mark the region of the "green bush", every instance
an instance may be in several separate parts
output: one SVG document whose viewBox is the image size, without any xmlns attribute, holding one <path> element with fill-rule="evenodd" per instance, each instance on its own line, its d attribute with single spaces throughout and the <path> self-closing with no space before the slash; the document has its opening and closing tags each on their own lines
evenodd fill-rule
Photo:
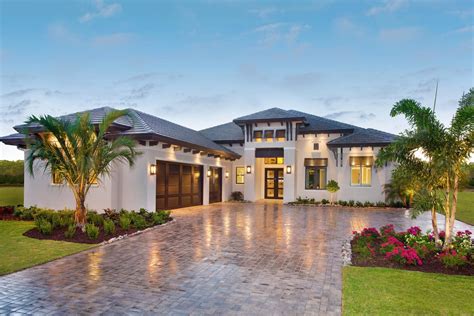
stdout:
<svg viewBox="0 0 474 316">
<path fill-rule="evenodd" d="M 348 206 L 353 207 L 355 205 L 355 201 L 353 200 L 349 200 L 348 202 Z"/>
<path fill-rule="evenodd" d="M 448 268 L 461 267 L 467 264 L 468 262 L 467 257 L 457 252 L 454 250 L 448 250 L 440 254 L 439 259 L 444 266 Z"/>
<path fill-rule="evenodd" d="M 357 207 L 363 207 L 364 205 L 362 202 L 358 201 L 355 203 L 356 208 Z"/>
<path fill-rule="evenodd" d="M 343 200 L 340 200 L 336 203 L 339 205 L 343 206 L 347 206 L 347 202 Z"/>
<path fill-rule="evenodd" d="M 53 212 L 50 216 L 50 218 L 53 229 L 61 226 L 61 219 L 60 215 L 56 212 Z"/>
<path fill-rule="evenodd" d="M 93 224 L 91 223 L 87 223 L 89 224 L 86 224 L 85 228 L 87 236 L 91 239 L 97 239 L 99 235 L 99 228 Z"/>
<path fill-rule="evenodd" d="M 138 229 L 140 230 L 145 228 L 148 226 L 146 221 L 144 217 L 138 213 L 132 212 L 130 214 L 131 221 L 133 226 Z"/>
<path fill-rule="evenodd" d="M 230 200 L 235 201 L 244 201 L 244 196 L 242 192 L 238 191 L 234 191 L 231 193 Z"/>
<path fill-rule="evenodd" d="M 107 235 L 111 235 L 115 233 L 116 227 L 115 229 L 115 225 L 113 221 L 109 219 L 105 220 L 103 225 L 105 234 Z"/>
<path fill-rule="evenodd" d="M 42 210 L 34 206 L 27 208 L 23 207 L 19 206 L 21 207 L 16 207 L 14 212 L 14 216 L 16 216 L 23 220 L 34 220 L 34 217 L 37 212 L 41 211 Z"/>
<path fill-rule="evenodd" d="M 364 203 L 364 207 L 371 207 L 375 205 L 369 201 L 365 201 Z"/>
<path fill-rule="evenodd" d="M 69 239 L 73 238 L 76 232 L 76 227 L 73 223 L 72 225 L 69 225 L 64 233 L 65 238 Z"/>
<path fill-rule="evenodd" d="M 153 220 L 153 224 L 158 225 L 162 224 L 170 220 L 170 211 L 158 211 L 154 213 L 153 214 L 152 218 Z"/>
<path fill-rule="evenodd" d="M 376 206 L 379 207 L 386 207 L 386 206 L 385 202 L 380 201 L 376 203 Z"/>
<path fill-rule="evenodd" d="M 94 225 L 99 227 L 103 225 L 104 221 L 104 220 L 103 216 L 94 211 L 88 211 L 87 216 L 87 222 L 90 223 L 94 224 Z"/>
<path fill-rule="evenodd" d="M 119 224 L 122 229 L 127 230 L 129 229 L 131 224 L 131 220 L 129 215 L 125 213 L 122 213 L 119 218 Z"/>
<path fill-rule="evenodd" d="M 329 204 L 330 202 L 330 201 L 326 199 L 322 199 L 321 202 L 323 205 Z"/>
<path fill-rule="evenodd" d="M 74 211 L 71 211 L 65 210 L 63 211 L 59 211 L 58 213 L 60 218 L 59 219 L 59 227 L 67 227 L 73 224 L 74 224 Z"/>
<path fill-rule="evenodd" d="M 49 235 L 52 233 L 53 227 L 51 223 L 46 219 L 42 217 L 39 217 L 35 219 L 35 224 L 37 228 L 41 233 L 45 235 Z"/>
</svg>

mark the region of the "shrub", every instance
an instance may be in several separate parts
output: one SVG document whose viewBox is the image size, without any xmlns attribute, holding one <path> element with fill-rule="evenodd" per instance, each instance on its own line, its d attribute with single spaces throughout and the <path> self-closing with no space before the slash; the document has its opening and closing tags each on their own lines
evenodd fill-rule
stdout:
<svg viewBox="0 0 474 316">
<path fill-rule="evenodd" d="M 465 256 L 469 255 L 473 256 L 474 254 L 474 244 L 471 238 L 472 233 L 468 230 L 464 230 L 466 231 L 458 231 L 456 235 L 453 239 L 452 245 L 457 252 Z"/>
<path fill-rule="evenodd" d="M 118 210 L 108 208 L 104 209 L 104 217 L 109 219 L 115 222 L 117 222 L 119 221 L 120 213 L 116 211 Z"/>
<path fill-rule="evenodd" d="M 380 253 L 385 255 L 386 254 L 393 251 L 395 248 L 396 247 L 403 247 L 404 245 L 403 243 L 394 237 L 393 236 L 389 236 L 387 239 L 387 242 L 381 244 Z"/>
<path fill-rule="evenodd" d="M 389 224 L 389 225 L 382 226 L 380 229 L 380 234 L 384 237 L 393 236 L 395 233 L 394 225 L 393 224 Z"/>
<path fill-rule="evenodd" d="M 322 199 L 321 202 L 323 205 L 329 204 L 330 202 L 330 201 L 326 199 Z"/>
<path fill-rule="evenodd" d="M 152 220 L 153 218 L 153 222 L 155 225 L 159 225 L 169 221 L 170 217 L 170 211 L 158 211 L 154 213 L 153 212 Z"/>
<path fill-rule="evenodd" d="M 445 267 L 450 268 L 456 267 L 460 267 L 466 265 L 468 262 L 466 256 L 463 255 L 459 253 L 456 250 L 452 249 L 441 253 L 439 256 L 439 259 Z"/>
<path fill-rule="evenodd" d="M 119 220 L 119 224 L 122 229 L 127 230 L 130 228 L 131 222 L 130 216 L 125 213 L 124 215 L 124 213 L 120 215 Z"/>
<path fill-rule="evenodd" d="M 365 207 L 371 207 L 375 205 L 369 201 L 365 201 L 363 205 Z"/>
<path fill-rule="evenodd" d="M 349 200 L 348 203 L 349 206 L 352 207 L 355 205 L 355 201 L 353 200 Z"/>
<path fill-rule="evenodd" d="M 357 207 L 363 207 L 364 206 L 362 202 L 358 201 L 355 203 L 356 208 Z"/>
<path fill-rule="evenodd" d="M 90 223 L 94 224 L 94 225 L 99 227 L 103 225 L 104 219 L 101 215 L 94 211 L 88 211 L 87 216 L 87 222 Z"/>
<path fill-rule="evenodd" d="M 69 225 L 64 233 L 65 238 L 69 239 L 73 238 L 76 232 L 76 227 L 73 223 L 72 225 Z"/>
<path fill-rule="evenodd" d="M 134 227 L 140 230 L 145 228 L 147 227 L 147 223 L 144 217 L 138 213 L 132 212 L 130 215 L 131 222 Z"/>
<path fill-rule="evenodd" d="M 238 191 L 233 191 L 230 196 L 230 200 L 235 201 L 242 201 L 244 200 L 244 196 L 242 192 Z"/>
<path fill-rule="evenodd" d="M 61 220 L 60 216 L 57 212 L 53 212 L 50 216 L 50 219 L 53 229 L 61 226 Z"/>
<path fill-rule="evenodd" d="M 379 207 L 386 207 L 386 203 L 381 201 L 377 202 L 376 201 L 376 206 Z"/>
<path fill-rule="evenodd" d="M 37 228 L 42 234 L 46 235 L 50 235 L 52 232 L 53 228 L 51 222 L 46 219 L 42 217 L 39 217 L 35 219 L 35 224 Z"/>
<path fill-rule="evenodd" d="M 395 261 L 402 264 L 411 265 L 416 265 L 420 266 L 423 264 L 422 261 L 415 250 L 411 247 L 395 246 L 393 250 L 389 252 L 385 253 L 385 258 L 391 260 Z"/>
<path fill-rule="evenodd" d="M 34 216 L 38 210 L 36 207 L 24 208 L 26 207 L 17 207 L 14 212 L 14 216 L 16 216 L 23 220 L 33 220 L 34 218 Z"/>
<path fill-rule="evenodd" d="M 108 220 L 105 220 L 103 225 L 105 234 L 107 235 L 111 235 L 114 234 L 116 229 L 115 226 L 114 222 L 110 219 L 106 219 Z"/>
<path fill-rule="evenodd" d="M 91 239 L 97 239 L 99 235 L 99 228 L 93 224 L 91 223 L 87 223 L 89 224 L 86 224 L 85 228 L 87 236 Z"/>
</svg>

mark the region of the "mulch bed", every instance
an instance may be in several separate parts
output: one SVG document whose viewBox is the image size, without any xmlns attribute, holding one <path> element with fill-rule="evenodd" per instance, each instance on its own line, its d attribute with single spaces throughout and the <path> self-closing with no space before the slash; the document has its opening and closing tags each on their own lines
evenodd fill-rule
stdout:
<svg viewBox="0 0 474 316">
<path fill-rule="evenodd" d="M 40 232 L 35 228 L 32 229 L 24 233 L 23 235 L 31 238 L 52 240 L 72 242 L 81 243 L 93 244 L 97 244 L 115 237 L 134 233 L 138 231 L 138 229 L 132 228 L 125 230 L 120 227 L 116 227 L 115 234 L 111 235 L 105 235 L 104 231 L 100 229 L 99 235 L 97 239 L 90 239 L 81 229 L 77 228 L 75 235 L 71 238 L 65 238 L 64 233 L 67 228 L 58 228 L 53 231 L 50 235 L 45 235 Z"/>
<path fill-rule="evenodd" d="M 385 259 L 383 255 L 379 254 L 377 247 L 376 250 L 376 256 L 368 259 L 362 257 L 357 253 L 352 252 L 351 261 L 352 259 L 352 265 L 356 266 L 367 267 L 381 267 L 398 269 L 414 271 L 418 271 L 430 273 L 439 273 L 453 275 L 461 275 L 474 276 L 474 265 L 466 265 L 462 267 L 456 268 L 446 268 L 437 258 L 431 257 L 423 259 L 423 265 L 421 266 L 404 265 Z M 353 239 L 351 242 L 351 247 L 354 247 L 355 242 Z"/>
</svg>

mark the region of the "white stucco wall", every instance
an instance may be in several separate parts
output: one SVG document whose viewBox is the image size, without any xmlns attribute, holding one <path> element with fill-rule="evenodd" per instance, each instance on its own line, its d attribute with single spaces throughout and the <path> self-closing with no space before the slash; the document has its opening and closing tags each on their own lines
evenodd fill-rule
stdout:
<svg viewBox="0 0 474 316">
<path fill-rule="evenodd" d="M 155 210 L 156 188 L 156 176 L 149 174 L 149 166 L 159 160 L 194 164 L 203 166 L 203 204 L 209 204 L 209 180 L 207 176 L 207 167 L 212 166 L 222 168 L 222 201 L 228 200 L 232 188 L 233 170 L 231 161 L 213 157 L 203 156 L 199 154 L 186 153 L 169 148 L 164 150 L 160 144 L 156 146 L 138 146 L 137 149 L 143 153 L 137 158 L 134 166 L 130 167 L 126 164 L 113 164 L 111 176 L 103 178 L 100 185 L 91 188 L 86 199 L 86 208 L 101 211 L 105 208 L 126 209 L 134 209 L 145 208 L 149 210 Z M 43 173 L 43 169 L 39 163 L 34 178 L 25 171 L 25 181 L 24 202 L 25 206 L 34 206 L 57 209 L 70 208 L 75 208 L 75 201 L 72 193 L 67 185 L 52 185 L 50 172 Z M 227 170 L 230 177 L 225 176 Z"/>
</svg>

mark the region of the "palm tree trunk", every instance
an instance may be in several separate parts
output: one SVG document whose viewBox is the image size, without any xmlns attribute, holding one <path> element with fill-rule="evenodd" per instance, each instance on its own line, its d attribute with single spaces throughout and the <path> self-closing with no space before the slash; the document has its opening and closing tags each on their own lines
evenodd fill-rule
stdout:
<svg viewBox="0 0 474 316">
<path fill-rule="evenodd" d="M 445 248 L 446 248 L 450 245 L 452 241 L 454 225 L 455 221 L 455 216 L 457 207 L 457 203 L 458 189 L 459 179 L 457 173 L 454 175 L 453 184 L 453 194 L 451 208 L 449 216 L 450 217 L 449 222 L 449 226 L 446 227 L 446 233 Z M 448 233 L 449 230 L 449 235 Z"/>
<path fill-rule="evenodd" d="M 437 220 L 437 213 L 435 207 L 432 207 L 431 212 L 431 216 L 433 232 L 434 237 L 437 244 L 439 243 L 439 234 Z"/>
<path fill-rule="evenodd" d="M 81 193 L 78 193 L 76 197 L 76 201 L 75 222 L 77 226 L 77 227 L 81 228 L 82 231 L 85 231 L 85 227 L 86 221 L 87 211 L 85 207 L 85 195 Z"/>
<path fill-rule="evenodd" d="M 445 198 L 445 239 L 443 247 L 443 249 L 447 249 L 451 241 L 452 236 L 451 235 L 452 232 L 450 228 L 452 224 L 451 225 L 451 220 L 450 199 L 450 183 L 449 174 L 446 175 L 447 181 L 446 179 Z"/>
</svg>

